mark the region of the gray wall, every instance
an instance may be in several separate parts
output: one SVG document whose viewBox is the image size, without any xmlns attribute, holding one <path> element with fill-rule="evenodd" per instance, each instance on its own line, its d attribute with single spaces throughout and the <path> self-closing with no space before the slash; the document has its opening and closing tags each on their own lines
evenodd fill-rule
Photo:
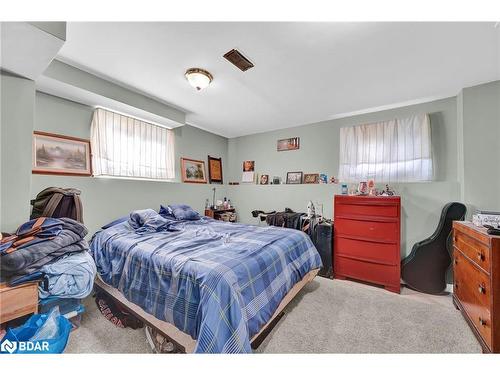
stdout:
<svg viewBox="0 0 500 375">
<path fill-rule="evenodd" d="M 500 180 L 498 141 L 500 136 L 499 113 L 500 81 L 464 89 L 459 96 L 422 104 L 231 139 L 221 137 L 188 125 L 176 129 L 176 182 L 164 182 L 133 180 L 37 175 L 31 175 L 31 133 L 32 129 L 88 138 L 92 111 L 90 107 L 34 91 L 33 82 L 15 77 L 2 75 L 1 192 L 1 230 L 12 230 L 29 216 L 28 199 L 47 186 L 75 187 L 81 189 L 85 208 L 84 219 L 91 233 L 105 223 L 134 209 L 149 207 L 157 209 L 160 203 L 185 202 L 202 212 L 205 199 L 211 197 L 212 187 L 217 186 L 217 198 L 228 197 L 236 205 L 241 222 L 256 223 L 249 213 L 254 209 L 281 209 L 288 207 L 303 212 L 309 199 L 323 204 L 325 216 L 332 217 L 332 196 L 340 191 L 338 185 L 297 185 L 261 186 L 252 184 L 233 186 L 181 184 L 179 162 L 181 156 L 204 160 L 209 155 L 223 157 L 225 182 L 241 180 L 242 160 L 256 160 L 256 172 L 284 178 L 287 171 L 302 171 L 306 173 L 327 173 L 330 177 L 338 172 L 339 127 L 411 115 L 424 112 L 430 114 L 436 169 L 436 180 L 430 183 L 416 183 L 395 185 L 403 200 L 402 256 L 409 252 L 413 243 L 426 237 L 434 231 L 443 205 L 452 200 L 463 200 L 472 208 L 500 209 L 498 195 Z M 301 137 L 301 147 L 299 151 L 276 152 L 276 140 L 294 136 Z"/>
<path fill-rule="evenodd" d="M 469 207 L 469 215 L 478 209 L 486 209 L 500 211 L 500 81 L 463 89 L 461 94 L 462 98 L 463 144 L 463 177 L 464 181 L 463 188 L 463 199 Z"/>
<path fill-rule="evenodd" d="M 175 129 L 176 177 L 176 182 L 166 182 L 102 178 L 36 175 L 32 175 L 31 197 L 48 186 L 75 187 L 82 190 L 82 198 L 84 205 L 84 221 L 91 234 L 107 222 L 124 215 L 135 209 L 148 208 L 158 209 L 160 204 L 176 203 L 185 202 L 197 210 L 203 211 L 205 198 L 211 198 L 211 185 L 185 184 L 180 184 L 180 156 L 207 161 L 207 155 L 222 157 L 224 163 L 227 159 L 227 139 L 188 125 Z M 93 108 L 43 93 L 37 92 L 35 106 L 35 130 L 50 132 L 79 137 L 88 139 L 90 135 L 90 125 Z M 223 186 L 217 190 L 222 192 Z"/>
<path fill-rule="evenodd" d="M 29 197 L 31 181 L 31 153 L 32 146 L 31 133 L 33 129 L 35 90 L 33 81 L 2 72 L 0 78 L 0 95 L 1 99 L 0 106 L 1 115 L 0 128 L 0 230 L 5 231 L 13 230 L 26 219 L 26 215 L 29 211 Z"/>
<path fill-rule="evenodd" d="M 460 188 L 457 177 L 457 116 L 456 97 L 427 103 L 383 111 L 270 132 L 230 139 L 228 144 L 229 172 L 229 181 L 241 181 L 242 160 L 256 160 L 256 173 L 285 178 L 287 171 L 302 171 L 306 173 L 325 173 L 329 176 L 337 174 L 339 159 L 339 129 L 343 127 L 423 113 L 430 113 L 436 173 L 436 181 L 428 183 L 410 183 L 393 185 L 402 197 L 403 217 L 402 240 L 402 255 L 409 253 L 413 244 L 431 234 L 436 228 L 442 206 L 447 202 L 460 199 Z M 325 216 L 332 217 L 333 195 L 340 192 L 340 185 L 273 185 L 263 186 L 253 184 L 237 186 L 227 186 L 228 196 L 237 207 L 241 222 L 256 223 L 249 213 L 255 209 L 272 210 L 283 210 L 286 206 L 298 211 L 305 211 L 308 200 L 323 203 Z M 280 152 L 276 152 L 276 141 L 281 138 L 300 136 L 300 150 Z"/>
</svg>

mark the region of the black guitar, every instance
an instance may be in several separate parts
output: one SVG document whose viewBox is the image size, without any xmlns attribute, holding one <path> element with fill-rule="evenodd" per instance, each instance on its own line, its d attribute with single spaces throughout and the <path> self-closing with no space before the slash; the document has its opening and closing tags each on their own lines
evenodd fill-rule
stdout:
<svg viewBox="0 0 500 375">
<path fill-rule="evenodd" d="M 427 239 L 417 243 L 413 247 L 411 253 L 401 262 L 402 274 L 402 278 L 409 287 L 418 291 L 431 294 L 441 294 L 446 288 L 446 273 L 451 263 L 451 257 L 452 243 L 451 245 L 452 222 L 456 220 L 463 220 L 466 212 L 466 207 L 463 203 L 453 202 L 444 206 L 438 226 L 434 234 Z"/>
</svg>

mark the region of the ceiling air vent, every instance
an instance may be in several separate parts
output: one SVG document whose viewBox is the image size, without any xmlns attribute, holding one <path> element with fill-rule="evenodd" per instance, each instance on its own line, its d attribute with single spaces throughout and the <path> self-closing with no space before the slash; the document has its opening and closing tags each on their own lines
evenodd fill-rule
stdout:
<svg viewBox="0 0 500 375">
<path fill-rule="evenodd" d="M 255 65 L 251 62 L 237 50 L 233 49 L 231 50 L 222 56 L 225 58 L 234 65 L 238 68 L 244 72 L 253 67 Z"/>
</svg>

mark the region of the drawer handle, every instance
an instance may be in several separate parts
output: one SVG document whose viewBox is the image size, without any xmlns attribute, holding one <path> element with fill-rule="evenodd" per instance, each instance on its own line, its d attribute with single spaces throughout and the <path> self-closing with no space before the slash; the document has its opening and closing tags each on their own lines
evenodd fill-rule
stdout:
<svg viewBox="0 0 500 375">
<path fill-rule="evenodd" d="M 484 254 L 481 252 L 477 252 L 477 258 L 479 261 L 483 261 L 484 259 Z"/>
<path fill-rule="evenodd" d="M 478 287 L 478 290 L 480 294 L 486 294 L 486 289 L 484 285 L 480 284 Z"/>
<path fill-rule="evenodd" d="M 458 289 L 459 286 L 458 283 L 455 283 L 454 285 L 454 289 Z"/>
<path fill-rule="evenodd" d="M 458 263 L 458 259 L 456 258 L 454 258 L 454 264 L 457 265 Z"/>
<path fill-rule="evenodd" d="M 483 319 L 480 317 L 479 318 L 479 322 L 482 326 L 486 326 L 487 325 L 487 321 Z"/>
</svg>

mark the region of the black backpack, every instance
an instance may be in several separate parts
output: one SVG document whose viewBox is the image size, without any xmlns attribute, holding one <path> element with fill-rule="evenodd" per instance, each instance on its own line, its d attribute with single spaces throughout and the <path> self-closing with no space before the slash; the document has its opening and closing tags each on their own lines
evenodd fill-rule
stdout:
<svg viewBox="0 0 500 375">
<path fill-rule="evenodd" d="M 56 218 L 65 217 L 73 219 L 83 224 L 83 209 L 80 197 L 81 191 L 73 188 L 66 188 L 50 187 L 43 190 L 30 202 L 33 207 L 30 220 L 42 217 L 49 217 Z"/>
</svg>

